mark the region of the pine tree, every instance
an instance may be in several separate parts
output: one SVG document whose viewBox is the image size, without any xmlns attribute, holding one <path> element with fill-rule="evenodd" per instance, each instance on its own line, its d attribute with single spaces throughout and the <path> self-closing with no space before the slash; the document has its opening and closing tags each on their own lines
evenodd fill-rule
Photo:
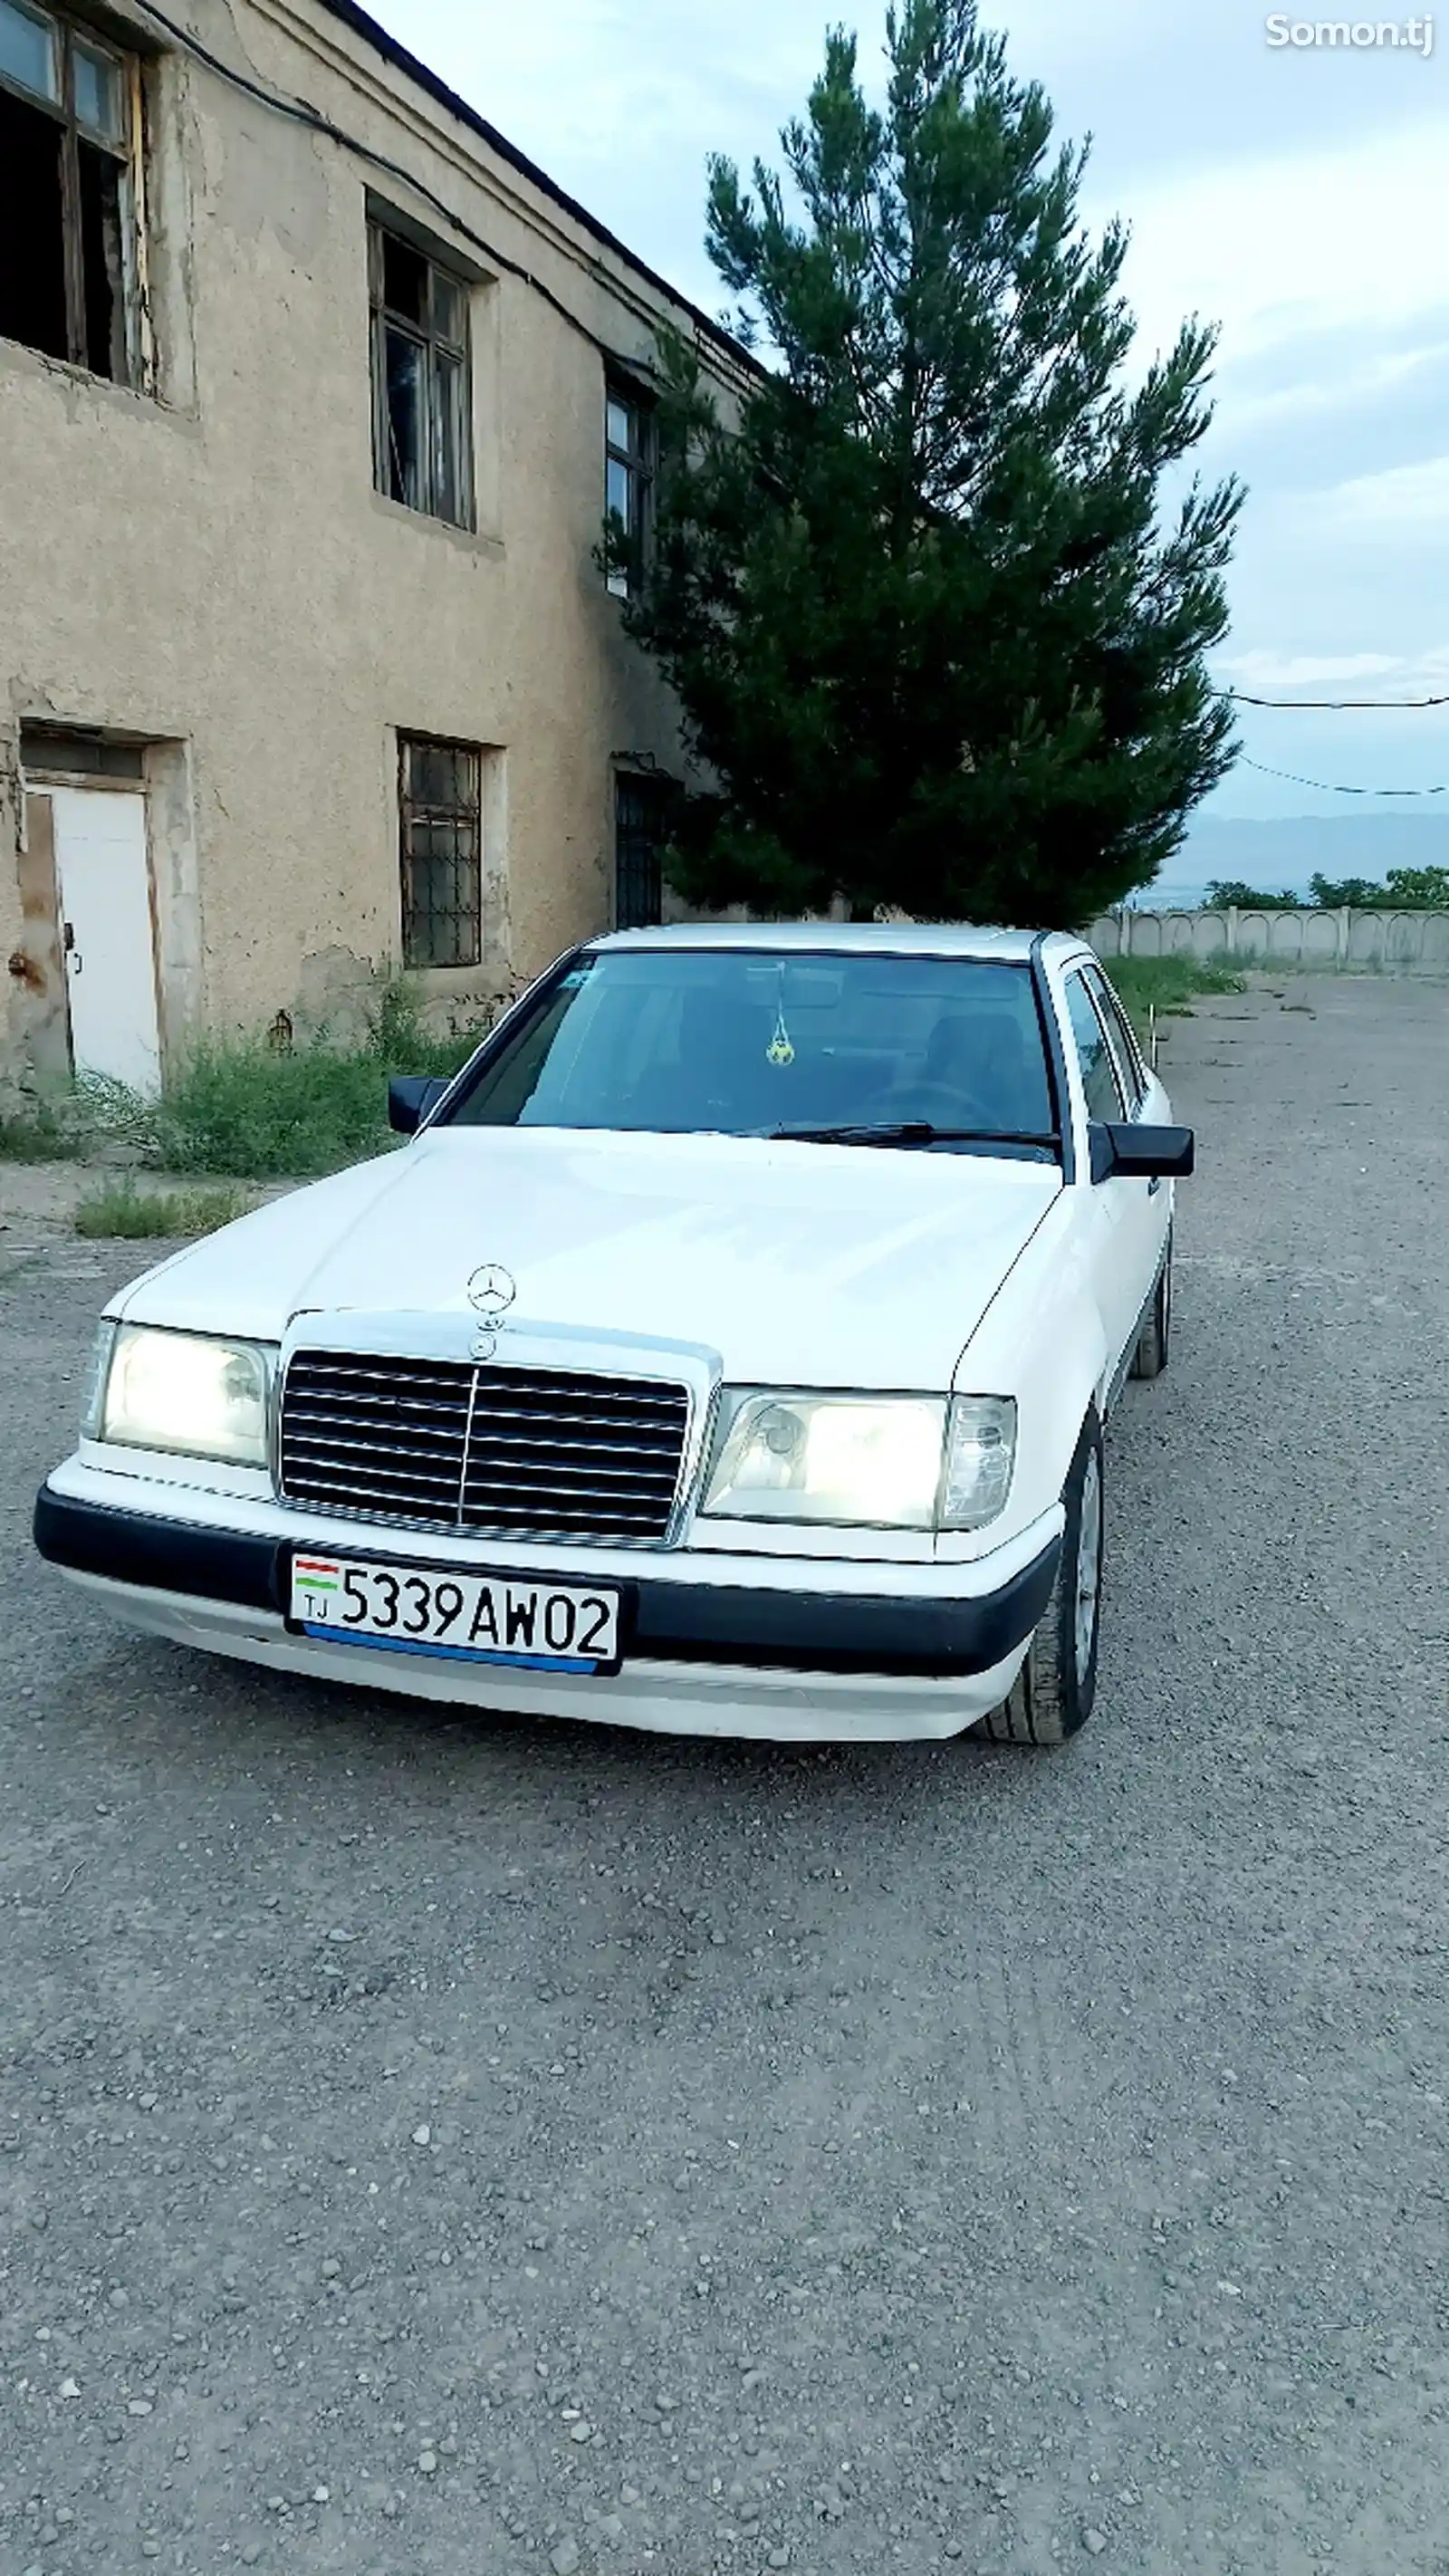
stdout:
<svg viewBox="0 0 1449 2576">
<path fill-rule="evenodd" d="M 1202 665 L 1227 623 L 1223 577 L 1242 492 L 1178 472 L 1206 431 L 1213 330 L 1189 321 L 1169 356 L 1130 373 L 1135 324 L 1119 289 L 1127 235 L 1114 223 L 1094 245 L 1077 214 L 1085 149 L 1054 149 L 1052 112 L 1041 88 L 1009 77 L 1003 40 L 979 29 L 975 0 L 904 0 L 887 18 L 888 94 L 880 112 L 862 94 L 854 37 L 834 31 L 805 116 L 781 136 L 789 180 L 757 163 L 751 194 L 728 159 L 711 162 L 707 247 L 766 363 L 737 418 L 722 418 L 686 341 L 663 340 L 654 547 L 625 619 L 671 681 L 711 791 L 683 801 L 669 873 L 692 900 L 784 915 L 846 901 L 855 918 L 892 904 L 916 915 L 1069 926 L 1149 881 L 1180 840 L 1189 811 L 1232 763 L 1231 718 Z"/>
</svg>

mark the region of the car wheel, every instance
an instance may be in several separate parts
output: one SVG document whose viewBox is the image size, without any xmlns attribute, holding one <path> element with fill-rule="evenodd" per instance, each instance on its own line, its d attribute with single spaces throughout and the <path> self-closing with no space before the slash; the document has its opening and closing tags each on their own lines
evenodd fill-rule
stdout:
<svg viewBox="0 0 1449 2576">
<path fill-rule="evenodd" d="M 1098 1657 L 1103 1529 L 1103 1443 L 1095 1410 L 1087 1417 L 1064 1491 L 1065 1525 L 1057 1575 L 1045 1611 L 1033 1635 L 1021 1671 L 1006 1702 L 983 1722 L 981 1732 L 997 1743 L 1052 1745 L 1066 1742 L 1086 1723 L 1094 1703 Z"/>
<path fill-rule="evenodd" d="M 1172 1246 L 1169 1240 L 1163 1267 L 1154 1296 L 1150 1313 L 1137 1342 L 1129 1374 L 1135 1379 L 1148 1380 L 1158 1377 L 1168 1364 L 1172 1315 Z"/>
</svg>

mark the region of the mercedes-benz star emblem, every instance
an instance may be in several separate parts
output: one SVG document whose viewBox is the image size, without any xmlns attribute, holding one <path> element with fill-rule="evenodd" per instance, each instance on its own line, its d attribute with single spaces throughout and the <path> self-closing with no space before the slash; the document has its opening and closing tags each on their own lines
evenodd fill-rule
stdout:
<svg viewBox="0 0 1449 2576">
<path fill-rule="evenodd" d="M 467 1298 L 479 1320 L 471 1355 L 478 1360 L 489 1360 L 496 1351 L 498 1338 L 517 1293 L 514 1279 L 502 1265 L 487 1263 L 475 1270 L 467 1284 Z"/>
</svg>

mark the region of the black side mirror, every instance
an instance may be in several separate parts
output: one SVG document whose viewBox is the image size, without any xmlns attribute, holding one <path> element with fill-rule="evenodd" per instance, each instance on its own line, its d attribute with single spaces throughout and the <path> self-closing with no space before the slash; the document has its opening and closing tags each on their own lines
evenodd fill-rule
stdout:
<svg viewBox="0 0 1449 2576">
<path fill-rule="evenodd" d="M 388 1122 L 391 1130 L 409 1136 L 418 1130 L 449 1086 L 445 1080 L 431 1077 L 395 1076 L 388 1080 Z"/>
<path fill-rule="evenodd" d="M 1114 1176 L 1152 1179 L 1189 1176 L 1195 1168 L 1195 1133 L 1187 1127 L 1150 1125 L 1122 1122 L 1092 1122 L 1089 1127 L 1091 1178 L 1094 1184 Z"/>
</svg>

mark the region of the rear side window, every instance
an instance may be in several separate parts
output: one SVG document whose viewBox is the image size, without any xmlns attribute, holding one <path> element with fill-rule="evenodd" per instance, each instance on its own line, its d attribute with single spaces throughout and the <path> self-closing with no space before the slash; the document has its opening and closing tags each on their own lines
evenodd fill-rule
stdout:
<svg viewBox="0 0 1449 2576">
<path fill-rule="evenodd" d="M 1066 985 L 1067 1010 L 1081 1073 L 1088 1117 L 1094 1120 L 1114 1121 L 1122 1117 L 1126 1105 L 1106 1034 L 1081 972 L 1072 974 Z"/>
<path fill-rule="evenodd" d="M 1086 968 L 1083 975 L 1105 1027 L 1129 1108 L 1134 1114 L 1141 1107 L 1146 1091 L 1146 1079 L 1135 1038 L 1119 1000 L 1103 974 L 1095 968 Z"/>
</svg>

